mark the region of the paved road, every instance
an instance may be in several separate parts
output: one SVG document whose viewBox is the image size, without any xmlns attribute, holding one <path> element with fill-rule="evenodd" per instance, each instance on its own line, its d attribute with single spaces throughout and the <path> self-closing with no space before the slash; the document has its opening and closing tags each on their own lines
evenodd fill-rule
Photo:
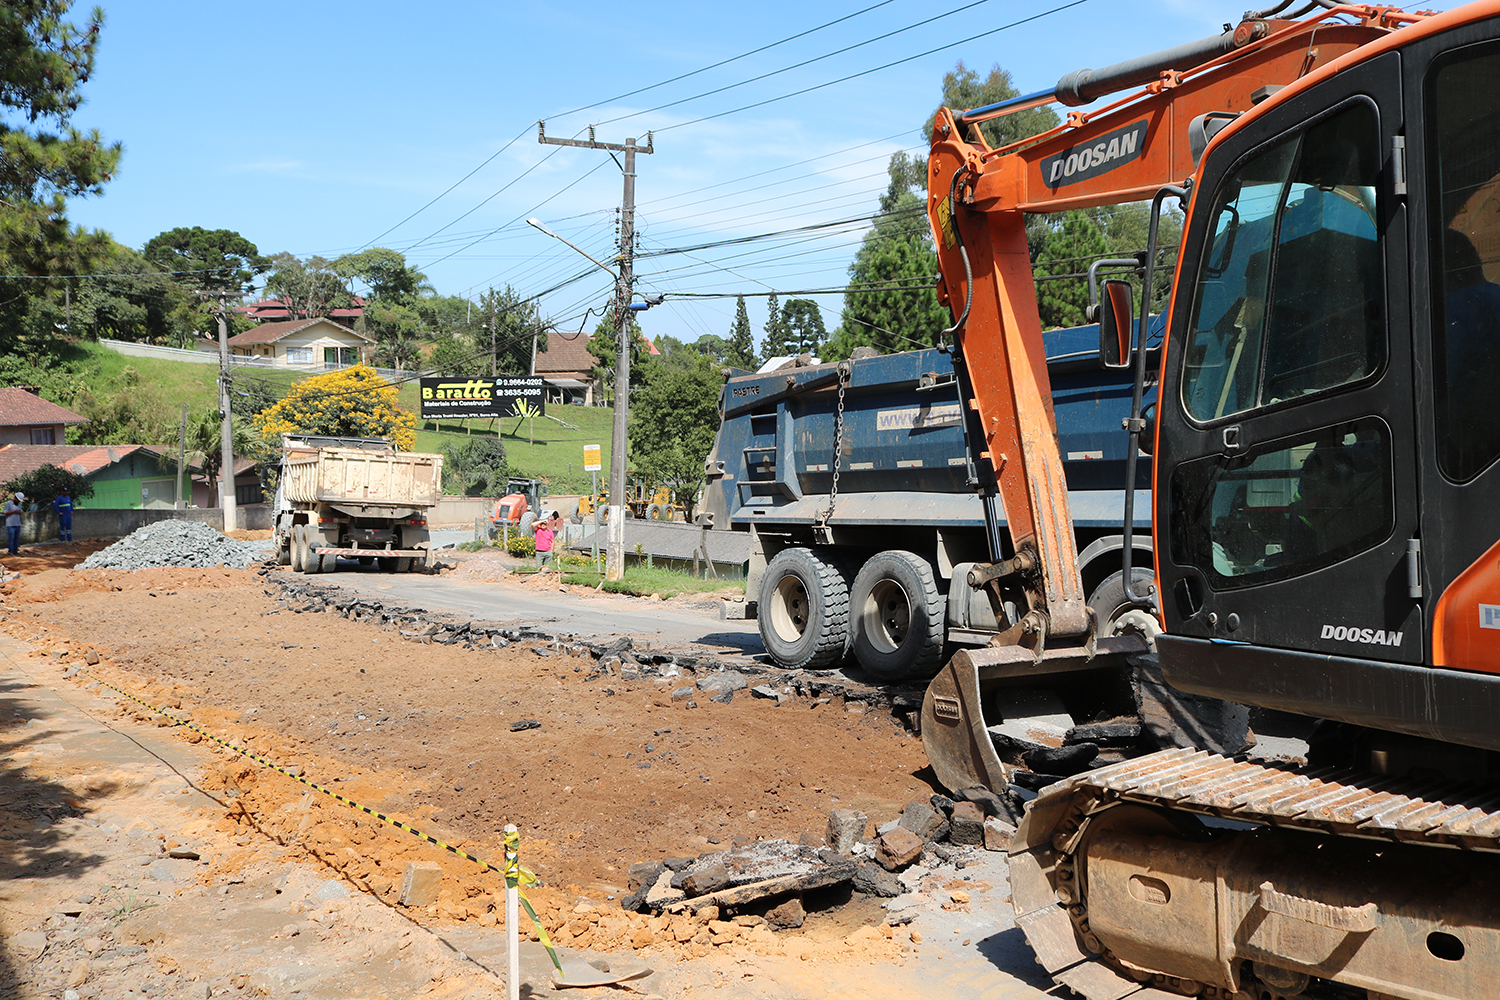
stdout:
<svg viewBox="0 0 1500 1000">
<path fill-rule="evenodd" d="M 601 638 L 624 635 L 662 647 L 679 647 L 686 644 L 702 646 L 724 653 L 760 654 L 763 648 L 755 621 L 720 621 L 715 606 L 690 607 L 610 595 L 582 597 L 559 591 L 535 591 L 493 583 L 455 581 L 417 574 L 393 575 L 359 569 L 345 560 L 340 571 L 315 577 L 319 584 L 340 586 L 384 601 L 436 611 L 445 610 L 483 620 L 528 625 L 551 632 Z"/>
</svg>

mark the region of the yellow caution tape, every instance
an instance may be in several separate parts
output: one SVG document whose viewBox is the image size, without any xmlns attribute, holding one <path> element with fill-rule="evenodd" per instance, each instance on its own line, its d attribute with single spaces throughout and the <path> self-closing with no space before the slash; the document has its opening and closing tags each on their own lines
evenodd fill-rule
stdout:
<svg viewBox="0 0 1500 1000">
<path fill-rule="evenodd" d="M 357 810 L 477 865 L 486 870 L 502 875 L 508 888 L 516 888 L 519 898 L 560 976 L 565 975 L 547 931 L 520 886 L 539 884 L 536 875 L 518 863 L 519 832 L 507 831 L 504 836 L 505 854 L 505 869 L 500 868 L 482 858 L 478 857 L 296 774 L 277 764 L 229 742 L 102 679 L 81 670 L 79 672 L 145 708 L 189 729 L 246 758 L 284 775 L 353 809 Z"/>
</svg>

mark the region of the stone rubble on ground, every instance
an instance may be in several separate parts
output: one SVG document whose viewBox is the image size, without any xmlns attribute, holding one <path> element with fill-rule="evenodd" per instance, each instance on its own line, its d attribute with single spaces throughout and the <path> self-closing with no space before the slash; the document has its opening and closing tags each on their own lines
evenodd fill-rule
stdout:
<svg viewBox="0 0 1500 1000">
<path fill-rule="evenodd" d="M 132 570 L 165 567 L 206 568 L 222 566 L 244 570 L 265 558 L 270 543 L 266 541 L 236 541 L 199 522 L 164 520 L 141 528 L 112 545 L 89 556 L 74 568 Z"/>
</svg>

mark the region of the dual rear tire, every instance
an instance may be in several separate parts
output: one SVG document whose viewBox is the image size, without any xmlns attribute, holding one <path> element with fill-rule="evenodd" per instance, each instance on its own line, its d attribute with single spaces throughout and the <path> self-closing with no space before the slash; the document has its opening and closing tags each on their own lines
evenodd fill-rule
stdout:
<svg viewBox="0 0 1500 1000">
<path fill-rule="evenodd" d="M 834 559 L 810 548 L 796 547 L 779 551 L 767 566 L 759 589 L 757 617 L 763 644 L 778 664 L 791 669 L 833 667 L 853 654 L 860 666 L 873 676 L 886 682 L 929 678 L 941 667 L 945 628 L 946 596 L 938 587 L 932 565 L 914 553 L 902 550 L 882 551 L 865 562 L 851 582 L 847 568 Z"/>
</svg>

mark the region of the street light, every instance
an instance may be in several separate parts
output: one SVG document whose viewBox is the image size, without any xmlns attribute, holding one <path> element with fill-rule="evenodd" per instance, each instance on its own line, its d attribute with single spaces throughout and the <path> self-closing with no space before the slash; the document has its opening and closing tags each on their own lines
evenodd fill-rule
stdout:
<svg viewBox="0 0 1500 1000">
<path fill-rule="evenodd" d="M 613 269 L 602 263 L 586 252 L 550 229 L 535 217 L 527 219 L 527 224 L 548 236 L 559 241 L 592 262 L 601 269 L 614 276 L 618 277 Z"/>
<path fill-rule="evenodd" d="M 625 274 L 618 273 L 548 228 L 536 218 L 529 218 L 527 223 L 542 233 L 559 241 L 614 277 L 617 308 L 617 352 L 616 387 L 613 411 L 611 459 L 609 486 L 611 502 L 608 507 L 606 578 L 612 580 L 622 579 L 624 567 L 624 499 L 626 488 L 628 410 L 630 359 L 630 344 L 627 338 L 628 324 L 626 317 L 629 311 L 639 311 L 661 303 L 663 296 L 659 293 L 643 295 L 644 303 L 639 305 L 632 302 L 631 279 L 627 261 Z"/>
</svg>

